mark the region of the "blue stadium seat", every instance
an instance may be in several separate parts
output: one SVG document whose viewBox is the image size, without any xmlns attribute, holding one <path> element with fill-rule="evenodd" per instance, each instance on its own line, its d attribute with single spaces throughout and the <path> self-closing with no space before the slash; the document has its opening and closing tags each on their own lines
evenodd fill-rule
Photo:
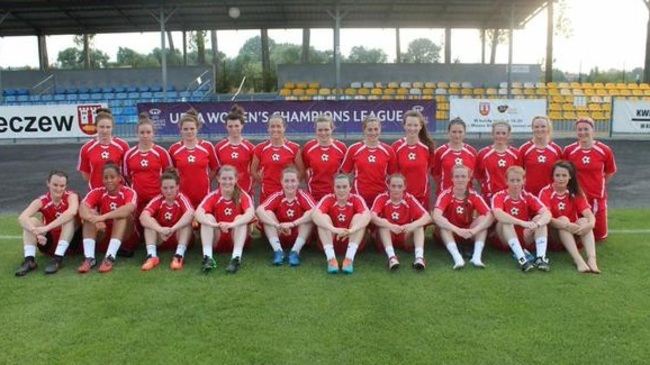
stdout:
<svg viewBox="0 0 650 365">
<path fill-rule="evenodd" d="M 110 93 L 110 92 L 108 93 L 104 93 L 103 95 L 103 99 L 106 100 L 111 100 L 115 99 L 115 93 Z"/>
<path fill-rule="evenodd" d="M 149 99 L 153 98 L 153 94 L 154 93 L 146 91 L 148 92 L 143 92 L 140 94 L 140 98 L 143 99 Z"/>
<path fill-rule="evenodd" d="M 116 98 L 119 99 L 126 99 L 128 98 L 128 94 L 124 92 L 120 92 L 116 93 Z"/>
<path fill-rule="evenodd" d="M 145 85 L 138 87 L 138 91 L 142 93 L 151 91 L 149 86 Z"/>
<path fill-rule="evenodd" d="M 138 92 L 129 92 L 128 94 L 128 98 L 131 99 L 139 99 L 140 97 L 140 93 Z"/>
<path fill-rule="evenodd" d="M 8 103 L 13 103 L 17 101 L 17 96 L 15 95 L 7 95 L 4 97 L 4 101 Z"/>
<path fill-rule="evenodd" d="M 138 90 L 136 86 L 127 86 L 126 88 L 126 92 L 129 93 L 137 92 Z"/>
<path fill-rule="evenodd" d="M 29 101 L 32 102 L 41 102 L 41 95 L 36 94 L 34 95 L 30 95 L 29 97 Z"/>
<path fill-rule="evenodd" d="M 123 86 L 118 86 L 114 87 L 114 92 L 117 93 L 122 93 L 126 92 L 126 88 Z"/>
<path fill-rule="evenodd" d="M 77 94 L 67 94 L 66 96 L 66 100 L 69 101 L 77 101 L 79 99 L 79 95 Z"/>
<path fill-rule="evenodd" d="M 153 93 L 153 97 L 159 99 L 163 99 L 165 95 L 164 94 L 163 92 L 159 91 Z"/>
<path fill-rule="evenodd" d="M 114 119 L 117 125 L 118 124 L 124 124 L 125 122 L 125 117 L 121 115 L 115 115 L 114 113 Z"/>
<path fill-rule="evenodd" d="M 136 115 L 137 113 L 137 108 L 134 106 L 124 107 L 124 113 L 122 114 L 132 115 Z"/>
<path fill-rule="evenodd" d="M 135 106 L 137 104 L 138 100 L 134 99 L 124 99 L 123 102 L 123 106 L 127 107 L 130 106 Z"/>
<path fill-rule="evenodd" d="M 2 93 L 3 96 L 13 96 L 17 95 L 17 90 L 13 89 L 4 89 Z"/>
<path fill-rule="evenodd" d="M 17 95 L 17 101 L 22 103 L 26 103 L 30 101 L 29 99 L 29 95 Z"/>
<path fill-rule="evenodd" d="M 115 99 L 107 99 L 111 108 L 115 107 L 119 107 L 123 105 L 123 100 L 118 99 L 114 98 Z"/>
<path fill-rule="evenodd" d="M 25 89 L 17 89 L 17 95 L 28 95 L 30 94 L 29 90 Z"/>
<path fill-rule="evenodd" d="M 79 94 L 79 100 L 82 101 L 89 101 L 91 97 L 91 94 L 83 93 L 85 94 Z"/>
<path fill-rule="evenodd" d="M 61 102 L 66 100 L 66 95 L 62 94 L 55 94 L 54 97 L 54 101 Z"/>
<path fill-rule="evenodd" d="M 167 94 L 168 99 L 174 100 L 172 99 L 178 99 L 179 95 L 180 94 L 176 91 L 168 91 Z"/>
<path fill-rule="evenodd" d="M 90 99 L 94 101 L 101 101 L 105 100 L 105 99 L 102 93 L 94 93 L 90 94 Z"/>
<path fill-rule="evenodd" d="M 152 85 L 150 86 L 149 87 L 151 92 L 160 92 L 162 91 L 162 87 L 159 85 Z"/>
<path fill-rule="evenodd" d="M 54 92 L 56 94 L 65 94 L 66 89 L 62 87 L 55 87 Z"/>
<path fill-rule="evenodd" d="M 115 89 L 112 87 L 106 87 L 102 88 L 100 92 L 107 93 L 111 93 L 115 92 Z"/>
<path fill-rule="evenodd" d="M 65 91 L 66 94 L 76 94 L 78 93 L 78 89 L 75 87 L 68 87 L 70 88 L 66 88 Z"/>
<path fill-rule="evenodd" d="M 90 89 L 87 87 L 79 87 L 77 92 L 80 94 L 84 93 L 88 94 L 86 93 L 91 93 L 91 89 Z"/>
<path fill-rule="evenodd" d="M 93 94 L 94 93 L 102 93 L 103 91 L 103 89 L 99 87 L 92 87 L 91 89 L 90 87 L 89 93 Z"/>
<path fill-rule="evenodd" d="M 179 97 L 182 98 L 183 98 L 187 99 L 191 97 L 191 93 L 188 91 L 183 91 L 179 93 Z"/>
<path fill-rule="evenodd" d="M 53 101 L 53 95 L 51 94 L 45 94 L 41 95 L 41 101 L 45 102 L 49 102 Z"/>
</svg>

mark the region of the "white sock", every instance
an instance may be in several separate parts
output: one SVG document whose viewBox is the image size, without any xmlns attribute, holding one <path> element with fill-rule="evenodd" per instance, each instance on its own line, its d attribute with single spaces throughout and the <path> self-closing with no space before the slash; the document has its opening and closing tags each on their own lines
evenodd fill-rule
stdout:
<svg viewBox="0 0 650 365">
<path fill-rule="evenodd" d="M 545 235 L 544 237 L 540 237 L 535 240 L 536 246 L 536 253 L 537 257 L 546 257 L 547 245 L 547 238 Z"/>
<path fill-rule="evenodd" d="M 517 238 L 513 238 L 508 241 L 508 244 L 518 260 L 520 261 L 525 260 L 525 255 L 520 243 L 518 239 Z"/>
<path fill-rule="evenodd" d="M 356 243 L 350 242 L 348 245 L 346 252 L 345 257 L 346 258 L 353 261 L 354 259 L 359 245 Z"/>
<path fill-rule="evenodd" d="M 24 248 L 24 257 L 35 257 L 36 253 L 36 246 L 30 245 L 25 245 Z"/>
<path fill-rule="evenodd" d="M 395 256 L 395 251 L 393 246 L 388 246 L 390 247 L 385 247 L 385 251 L 387 256 L 389 259 L 394 256 Z"/>
<path fill-rule="evenodd" d="M 462 265 L 464 265 L 464 260 L 458 249 L 457 244 L 454 242 L 448 242 L 450 243 L 446 243 L 446 247 L 449 252 L 454 260 L 455 266 Z"/>
<path fill-rule="evenodd" d="M 146 245 L 147 255 L 153 257 L 157 257 L 157 252 L 156 245 Z"/>
<path fill-rule="evenodd" d="M 241 247 L 235 247 L 233 250 L 231 258 L 233 259 L 235 258 L 239 258 L 241 259 L 243 252 L 243 246 Z"/>
<path fill-rule="evenodd" d="M 416 259 L 419 258 L 424 258 L 424 248 L 416 247 L 414 250 L 414 255 Z"/>
<path fill-rule="evenodd" d="M 291 251 L 296 251 L 294 252 L 300 253 L 301 249 L 302 249 L 306 242 L 306 240 L 302 237 L 298 236 L 292 248 L 291 247 Z"/>
<path fill-rule="evenodd" d="M 64 256 L 69 246 L 69 242 L 65 240 L 59 240 L 54 254 L 57 256 Z"/>
<path fill-rule="evenodd" d="M 87 258 L 95 258 L 95 247 L 96 243 L 95 239 L 89 238 L 85 239 L 83 239 L 83 243 L 84 255 Z"/>
<path fill-rule="evenodd" d="M 109 242 L 108 248 L 106 252 L 106 256 L 112 256 L 110 257 L 116 258 L 117 252 L 119 249 L 121 245 L 121 240 L 115 238 L 111 238 Z"/>
<path fill-rule="evenodd" d="M 202 245 L 203 254 L 204 256 L 213 257 L 213 249 L 212 245 L 204 245 L 203 247 Z"/>
<path fill-rule="evenodd" d="M 333 245 L 324 245 L 323 247 L 326 257 L 328 261 L 336 258 L 334 249 Z"/>
<path fill-rule="evenodd" d="M 274 252 L 277 251 L 281 251 L 282 249 L 279 238 L 277 237 L 271 237 L 273 238 L 269 238 L 269 242 Z"/>
<path fill-rule="evenodd" d="M 183 244 L 179 244 L 177 247 L 175 254 L 180 256 L 183 257 L 184 257 L 185 251 L 186 253 L 187 246 Z"/>
<path fill-rule="evenodd" d="M 482 254 L 485 244 L 483 241 L 475 241 L 474 250 L 472 258 L 472 261 L 477 262 L 481 262 L 482 260 Z"/>
</svg>

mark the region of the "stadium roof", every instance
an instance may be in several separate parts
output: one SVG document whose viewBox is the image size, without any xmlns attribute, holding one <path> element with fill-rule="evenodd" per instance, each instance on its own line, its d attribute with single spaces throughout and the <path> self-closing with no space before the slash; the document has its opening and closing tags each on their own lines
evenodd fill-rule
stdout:
<svg viewBox="0 0 650 365">
<path fill-rule="evenodd" d="M 83 0 L 2 0 L 0 4 L 0 36 L 51 35 L 67 34 L 137 32 L 160 31 L 159 16 L 163 7 L 167 19 L 165 30 L 177 31 L 203 29 L 207 30 L 256 29 L 333 28 L 333 17 L 337 4 L 343 17 L 341 21 L 341 28 L 461 28 L 486 29 L 495 28 L 506 29 L 510 27 L 512 13 L 516 28 L 521 27 L 546 5 L 547 0 L 314 0 L 115 0 L 108 1 Z M 239 17 L 231 17 L 228 10 L 233 7 L 239 8 Z"/>
</svg>

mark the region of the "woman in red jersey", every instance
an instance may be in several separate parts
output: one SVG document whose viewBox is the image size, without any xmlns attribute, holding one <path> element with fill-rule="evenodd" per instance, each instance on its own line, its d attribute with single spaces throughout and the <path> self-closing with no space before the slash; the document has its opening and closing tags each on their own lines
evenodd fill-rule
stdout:
<svg viewBox="0 0 650 365">
<path fill-rule="evenodd" d="M 207 196 L 196 210 L 195 217 L 201 225 L 201 239 L 203 251 L 202 271 L 209 272 L 216 268 L 216 263 L 213 257 L 213 248 L 218 252 L 225 252 L 232 249 L 232 254 L 230 262 L 226 269 L 226 273 L 235 273 L 239 270 L 244 246 L 252 241 L 248 226 L 255 216 L 255 212 L 252 199 L 237 183 L 237 173 L 234 167 L 226 165 L 221 167 L 217 176 L 218 188 Z"/>
<path fill-rule="evenodd" d="M 352 274 L 354 270 L 353 264 L 357 252 L 364 249 L 364 236 L 371 217 L 369 210 L 363 198 L 356 194 L 351 193 L 351 178 L 345 174 L 338 174 L 334 179 L 334 192 L 323 197 L 312 213 L 312 218 L 317 227 L 318 235 L 327 259 L 327 272 L 334 274 L 339 272 L 339 265 L 336 255 L 345 252 L 345 257 L 342 264 L 341 271 L 347 274 Z"/>
<path fill-rule="evenodd" d="M 251 174 L 254 180 L 261 184 L 260 195 L 260 202 L 264 201 L 270 195 L 281 190 L 281 178 L 283 169 L 291 165 L 295 166 L 301 179 L 304 168 L 300 152 L 300 148 L 298 144 L 287 140 L 285 136 L 286 128 L 286 123 L 281 114 L 273 114 L 268 120 L 268 125 L 269 139 L 259 144 L 255 147 L 253 160 L 251 166 Z"/>
<path fill-rule="evenodd" d="M 532 121 L 533 138 L 522 145 L 519 149 L 520 160 L 526 172 L 526 181 L 525 190 L 537 196 L 542 188 L 551 183 L 551 171 L 555 162 L 561 159 L 562 151 L 560 147 L 551 140 L 552 132 L 552 124 L 548 116 L 535 116 Z"/>
<path fill-rule="evenodd" d="M 337 173 L 347 150 L 346 145 L 342 142 L 333 138 L 332 134 L 334 130 L 334 123 L 330 116 L 322 115 L 315 119 L 316 138 L 309 141 L 305 144 L 302 150 L 302 158 L 305 169 L 307 186 L 310 193 L 317 202 L 324 196 L 333 192 L 333 178 Z"/>
<path fill-rule="evenodd" d="M 418 111 L 410 110 L 404 113 L 403 126 L 406 136 L 393 143 L 392 148 L 395 152 L 397 164 L 397 170 L 405 179 L 407 192 L 411 194 L 428 210 L 430 205 L 430 184 L 429 177 L 431 172 L 435 147 L 434 141 L 429 136 L 426 126 L 426 122 L 424 116 Z"/>
<path fill-rule="evenodd" d="M 424 226 L 431 222 L 431 218 L 427 210 L 416 197 L 406 191 L 407 185 L 405 177 L 399 173 L 391 175 L 387 180 L 387 191 L 379 195 L 375 200 L 371 210 L 371 221 L 376 228 L 376 242 L 382 245 L 388 259 L 388 268 L 393 271 L 399 267 L 399 262 L 394 247 L 414 253 L 415 257 L 413 267 L 417 270 L 424 270 L 426 266 L 424 258 Z"/>
<path fill-rule="evenodd" d="M 551 213 L 538 198 L 524 190 L 525 172 L 521 166 L 510 166 L 506 172 L 507 188 L 496 193 L 492 200 L 492 206 L 493 214 L 497 222 L 495 230 L 499 241 L 497 247 L 502 249 L 508 246 L 516 258 L 522 270 L 526 272 L 535 267 L 542 271 L 550 271 L 549 261 L 546 256 L 547 244 L 547 226 L 551 218 Z M 535 248 L 536 256 L 533 263 L 528 259 L 522 245 L 522 241 L 527 249 Z"/>
<path fill-rule="evenodd" d="M 234 166 L 237 170 L 238 176 L 238 182 L 241 188 L 253 197 L 253 181 L 250 172 L 250 168 L 253 157 L 254 145 L 247 140 L 242 135 L 242 131 L 246 121 L 243 108 L 235 104 L 226 118 L 226 127 L 228 136 L 215 145 L 215 150 L 220 167 L 226 165 Z"/>
<path fill-rule="evenodd" d="M 96 241 L 100 240 L 99 251 L 105 251 L 105 256 L 99 268 L 99 272 L 104 273 L 112 271 L 117 253 L 125 237 L 129 237 L 133 231 L 133 214 L 137 205 L 137 195 L 134 190 L 122 184 L 123 179 L 121 175 L 119 166 L 109 161 L 103 168 L 103 186 L 90 191 L 83 200 L 78 212 L 83 220 L 83 245 L 85 258 L 82 264 L 78 269 L 78 273 L 87 273 L 96 265 L 95 252 Z"/>
<path fill-rule="evenodd" d="M 144 228 L 144 235 L 147 252 L 147 259 L 140 269 L 147 272 L 158 265 L 160 260 L 157 254 L 157 249 L 177 249 L 170 265 L 171 270 L 182 270 L 185 252 L 191 237 L 191 223 L 193 218 L 194 210 L 188 198 L 179 191 L 180 181 L 177 171 L 173 168 L 169 168 L 160 176 L 160 193 L 149 202 L 139 217 L 140 222 Z"/>
<path fill-rule="evenodd" d="M 53 170 L 49 175 L 47 181 L 48 192 L 34 200 L 30 204 L 19 216 L 18 220 L 23 230 L 24 261 L 20 268 L 15 272 L 15 276 L 23 276 L 38 267 L 35 258 L 37 248 L 49 256 L 54 256 L 53 262 L 45 268 L 45 274 L 54 274 L 60 269 L 64 255 L 69 247 L 76 248 L 80 243 L 81 236 L 79 219 L 77 214 L 79 205 L 79 199 L 77 194 L 67 189 L 68 177 L 66 173 L 58 170 Z M 40 213 L 40 218 L 36 215 Z"/>
<path fill-rule="evenodd" d="M 475 267 L 484 268 L 485 266 L 482 260 L 482 254 L 485 244 L 488 229 L 494 221 L 490 208 L 483 198 L 471 188 L 471 173 L 469 168 L 461 164 L 451 168 L 453 187 L 443 191 L 438 195 L 433 214 L 433 218 L 437 228 L 433 236 L 442 241 L 451 255 L 454 261 L 453 269 L 460 269 L 465 266 L 465 262 L 459 251 L 457 244 L 468 245 L 474 244 L 473 253 L 469 262 Z"/>
<path fill-rule="evenodd" d="M 394 150 L 388 145 L 380 141 L 381 129 L 381 121 L 377 118 L 373 116 L 364 118 L 362 125 L 364 139 L 350 146 L 341 165 L 341 172 L 354 175 L 354 186 L 351 188 L 353 193 L 362 196 L 367 206 L 372 206 L 374 200 L 377 196 L 385 191 L 385 178 L 389 175 L 398 171 L 397 160 Z"/>
<path fill-rule="evenodd" d="M 433 170 L 433 175 L 437 188 L 437 194 L 453 187 L 453 173 L 452 171 L 455 166 L 464 165 L 469 169 L 471 182 L 476 164 L 477 152 L 472 146 L 464 142 L 466 131 L 466 124 L 461 118 L 455 118 L 447 125 L 449 142 L 437 148 L 434 155 L 434 159 L 432 164 Z"/>
<path fill-rule="evenodd" d="M 114 118 L 110 110 L 106 108 L 101 108 L 96 110 L 95 122 L 97 131 L 97 138 L 85 143 L 80 150 L 77 169 L 81 172 L 83 179 L 88 182 L 89 191 L 103 186 L 103 165 L 110 161 L 121 163 L 129 147 L 127 142 L 112 135 L 115 124 Z"/>
<path fill-rule="evenodd" d="M 595 225 L 596 219 L 590 208 L 579 184 L 575 167 L 572 162 L 562 160 L 555 163 L 551 173 L 553 182 L 541 190 L 540 198 L 549 208 L 552 214 L 552 218 L 550 223 L 551 231 L 550 237 L 559 240 L 573 259 L 579 272 L 584 273 L 589 272 L 600 273 L 597 263 L 593 229 Z M 586 262 L 580 254 L 576 241 L 577 236 L 585 249 L 587 258 Z"/>
<path fill-rule="evenodd" d="M 576 168 L 579 182 L 594 213 L 596 218 L 594 230 L 594 235 L 597 242 L 605 240 L 608 235 L 607 198 L 606 186 L 615 174 L 617 169 L 613 152 L 607 145 L 594 139 L 594 120 L 587 118 L 576 121 L 576 130 L 578 141 L 564 148 L 563 159 L 573 162 Z"/>
<path fill-rule="evenodd" d="M 299 188 L 298 171 L 293 167 L 286 167 L 282 175 L 282 190 L 271 195 L 257 208 L 257 216 L 263 225 L 263 232 L 270 244 L 274 252 L 273 264 L 279 266 L 284 263 L 285 255 L 284 250 L 290 249 L 288 260 L 290 266 L 300 266 L 300 251 L 310 237 L 313 227 L 311 216 L 315 203 L 310 194 Z"/>
<path fill-rule="evenodd" d="M 213 145 L 209 142 L 198 138 L 198 133 L 202 124 L 197 113 L 193 108 L 182 115 L 179 125 L 181 132 L 181 140 L 170 147 L 169 152 L 175 167 L 178 170 L 181 181 L 180 189 L 190 200 L 193 206 L 198 206 L 203 199 L 209 192 L 211 188 L 211 182 L 215 175 L 218 165 L 216 156 Z"/>
<path fill-rule="evenodd" d="M 477 157 L 475 176 L 481 185 L 481 194 L 486 201 L 491 201 L 492 196 L 497 192 L 507 188 L 506 177 L 506 172 L 510 166 L 521 166 L 518 150 L 510 145 L 509 142 L 511 135 L 511 127 L 509 123 L 504 121 L 497 121 L 492 124 L 492 130 L 493 144 L 480 150 Z"/>
</svg>

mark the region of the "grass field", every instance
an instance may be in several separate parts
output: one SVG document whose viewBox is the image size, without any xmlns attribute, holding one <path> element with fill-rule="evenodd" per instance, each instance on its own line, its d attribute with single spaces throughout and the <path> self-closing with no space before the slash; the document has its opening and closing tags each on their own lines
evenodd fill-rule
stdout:
<svg viewBox="0 0 650 365">
<path fill-rule="evenodd" d="M 647 343 L 650 336 L 650 307 L 647 233 L 613 233 L 606 244 L 598 246 L 599 262 L 603 275 L 577 274 L 567 253 L 551 254 L 551 272 L 522 274 L 509 255 L 486 249 L 486 271 L 469 267 L 457 272 L 451 270 L 451 261 L 443 247 L 426 247 L 429 266 L 423 274 L 410 269 L 411 255 L 400 254 L 403 267 L 396 273 L 386 272 L 384 255 L 368 250 L 358 256 L 353 276 L 326 275 L 324 257 L 314 249 L 306 249 L 300 268 L 272 267 L 270 249 L 259 240 L 251 251 L 245 253 L 241 272 L 229 277 L 223 272 L 229 257 L 218 257 L 219 270 L 207 276 L 200 273 L 200 249 L 190 250 L 185 268 L 178 273 L 168 270 L 171 253 L 164 252 L 162 265 L 151 272 L 144 273 L 139 270 L 144 254 L 128 259 L 121 259 L 111 274 L 92 273 L 82 276 L 74 272 L 81 258 L 70 257 L 60 273 L 48 277 L 41 272 L 48 260 L 39 256 L 39 270 L 19 279 L 13 274 L 23 258 L 20 240 L 6 238 L 20 233 L 14 216 L 1 216 L 0 221 L 0 244 L 4 247 L 0 254 L 0 363 L 68 364 L 72 363 L 133 364 L 166 363 L 263 364 L 389 364 L 407 363 L 430 364 L 646 364 L 650 353 Z M 648 210 L 621 210 L 610 213 L 612 230 L 648 230 Z"/>
</svg>

